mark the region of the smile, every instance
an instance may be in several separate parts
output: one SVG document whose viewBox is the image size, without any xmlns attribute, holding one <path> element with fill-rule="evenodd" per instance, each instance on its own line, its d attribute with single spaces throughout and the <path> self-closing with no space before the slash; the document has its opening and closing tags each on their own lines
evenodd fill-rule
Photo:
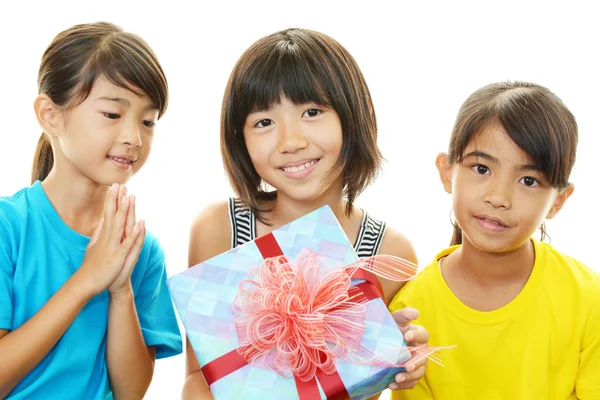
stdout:
<svg viewBox="0 0 600 400">
<path fill-rule="evenodd" d="M 131 159 L 126 159 L 115 157 L 107 156 L 107 158 L 117 161 L 121 163 L 129 163 L 129 164 L 133 163 L 133 160 Z"/>
<path fill-rule="evenodd" d="M 314 165 L 320 160 L 316 159 L 297 166 L 292 166 L 279 168 L 285 172 L 293 172 L 291 173 L 302 171 L 313 166 Z"/>
<path fill-rule="evenodd" d="M 132 167 L 132 165 L 135 161 L 137 161 L 132 158 L 131 159 L 119 157 L 107 156 L 106 158 L 110 160 L 114 165 L 120 169 L 125 170 L 126 170 Z"/>
</svg>

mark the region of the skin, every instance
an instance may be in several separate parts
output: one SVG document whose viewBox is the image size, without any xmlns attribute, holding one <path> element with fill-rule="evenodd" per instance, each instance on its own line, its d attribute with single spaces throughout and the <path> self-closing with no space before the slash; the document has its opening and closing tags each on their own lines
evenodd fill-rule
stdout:
<svg viewBox="0 0 600 400">
<path fill-rule="evenodd" d="M 269 206 L 271 210 L 266 216 L 269 226 L 257 220 L 257 235 L 262 236 L 324 205 L 330 206 L 348 237 L 357 239 L 363 215 L 361 210 L 354 206 L 350 217 L 345 214 L 346 203 L 342 193 L 342 178 L 338 175 L 332 175 L 341 151 L 342 141 L 342 129 L 338 115 L 334 110 L 314 104 L 295 104 L 285 99 L 268 110 L 261 110 L 248 115 L 244 128 L 244 137 L 254 168 L 263 179 L 277 190 L 277 197 Z M 190 237 L 189 260 L 190 267 L 222 253 L 230 250 L 231 236 L 227 202 L 221 202 L 209 206 L 199 214 L 193 223 Z M 182 395 L 182 399 L 213 399 L 212 395 L 201 372 L 199 363 L 188 340 L 186 346 L 186 379 Z M 409 241 L 403 235 L 391 228 L 387 228 L 379 253 L 394 255 L 416 263 L 416 255 Z M 419 315 L 414 309 L 403 309 L 392 314 L 411 345 L 422 345 L 428 343 L 429 335 L 425 329 L 409 323 Z M 407 372 L 396 376 L 397 383 L 392 384 L 392 388 L 413 388 L 425 372 L 427 359 L 416 359 L 407 365 Z M 381 279 L 385 294 L 385 300 L 388 304 L 403 284 Z M 301 165 L 307 165 L 308 169 L 293 172 Z"/>
<path fill-rule="evenodd" d="M 74 230 L 91 238 L 82 265 L 63 286 L 30 320 L 14 331 L 0 330 L 0 397 L 6 396 L 51 350 L 89 300 L 106 288 L 109 293 L 109 309 L 106 359 L 111 386 L 116 399 L 142 398 L 150 383 L 154 368 L 155 348 L 145 346 L 136 312 L 130 277 L 143 245 L 146 231 L 142 220 L 136 223 L 135 196 L 128 196 L 125 184 L 144 164 L 150 152 L 154 122 L 158 117 L 158 112 L 145 95 L 140 97 L 131 91 L 115 85 L 102 76 L 97 78 L 88 97 L 80 104 L 66 110 L 54 104 L 48 96 L 39 95 L 34 102 L 34 111 L 41 127 L 51 140 L 55 162 L 49 175 L 42 183 L 44 191 L 63 221 Z M 128 168 L 120 168 L 108 156 L 130 157 L 134 162 Z"/>
<path fill-rule="evenodd" d="M 484 127 L 465 149 L 463 163 L 448 165 L 448 155 L 444 153 L 439 155 L 436 162 L 445 191 L 452 194 L 453 208 L 456 220 L 463 231 L 463 246 L 442 260 L 441 268 L 444 278 L 455 295 L 467 306 L 480 311 L 491 311 L 506 305 L 518 295 L 525 285 L 533 268 L 535 256 L 533 245 L 530 238 L 545 220 L 552 218 L 558 213 L 574 190 L 572 186 L 560 190 L 551 186 L 542 172 L 537 169 L 532 159 L 513 142 L 500 124 L 493 122 Z"/>
</svg>

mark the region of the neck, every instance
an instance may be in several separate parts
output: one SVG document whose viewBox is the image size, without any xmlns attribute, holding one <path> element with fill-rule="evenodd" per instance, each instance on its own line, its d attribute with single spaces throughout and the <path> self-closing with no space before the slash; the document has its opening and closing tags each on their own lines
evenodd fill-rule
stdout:
<svg viewBox="0 0 600 400">
<path fill-rule="evenodd" d="M 444 267 L 453 270 L 448 272 L 463 276 L 470 280 L 474 281 L 481 286 L 497 286 L 517 282 L 526 282 L 532 271 L 535 259 L 535 253 L 533 244 L 530 239 L 525 243 L 517 248 L 507 252 L 496 253 L 488 252 L 478 249 L 463 236 L 464 242 L 460 248 L 448 256 L 448 261 Z"/>
<path fill-rule="evenodd" d="M 334 183 L 320 196 L 314 199 L 308 201 L 304 200 L 296 200 L 287 196 L 283 192 L 278 192 L 274 202 L 272 211 L 268 218 L 275 228 L 288 223 L 309 213 L 321 207 L 326 205 L 330 207 L 338 220 L 343 225 L 344 221 L 348 219 L 345 212 L 347 203 L 343 197 L 341 183 Z"/>
<path fill-rule="evenodd" d="M 74 230 L 86 236 L 90 236 L 94 229 L 100 221 L 103 215 L 104 203 L 105 197 L 109 187 L 99 184 L 80 174 L 68 174 L 71 176 L 64 176 L 67 174 L 60 174 L 54 167 L 47 178 L 43 181 L 42 186 L 47 196 L 62 220 L 70 227 Z"/>
</svg>

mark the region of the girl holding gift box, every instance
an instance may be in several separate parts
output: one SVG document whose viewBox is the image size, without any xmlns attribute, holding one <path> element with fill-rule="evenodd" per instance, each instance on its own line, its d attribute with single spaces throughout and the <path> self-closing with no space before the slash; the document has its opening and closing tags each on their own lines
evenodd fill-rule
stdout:
<svg viewBox="0 0 600 400">
<path fill-rule="evenodd" d="M 31 186 L 0 200 L 0 397 L 12 399 L 83 399 L 142 398 L 151 381 L 155 359 L 181 353 L 181 340 L 170 297 L 165 284 L 166 275 L 163 252 L 156 238 L 147 232 L 143 221 L 136 222 L 134 197 L 126 193 L 125 183 L 143 166 L 149 155 L 155 122 L 166 111 L 168 94 L 165 76 L 153 52 L 142 39 L 106 22 L 75 26 L 57 35 L 44 54 L 39 72 L 39 94 L 34 103 L 36 117 L 43 130 L 36 152 Z"/>
<path fill-rule="evenodd" d="M 448 154 L 439 154 L 436 163 L 444 189 L 452 195 L 454 215 L 456 219 L 453 246 L 439 253 L 431 264 L 413 281 L 408 283 L 391 303 L 390 310 L 396 310 L 410 303 L 424 312 L 418 321 L 432 332 L 431 343 L 455 343 L 459 348 L 445 355 L 445 361 L 453 367 L 442 370 L 433 364 L 413 391 L 393 393 L 393 399 L 600 399 L 600 276 L 576 260 L 559 252 L 549 245 L 530 238 L 541 227 L 543 240 L 545 235 L 544 220 L 554 218 L 574 190 L 568 179 L 575 160 L 578 132 L 575 118 L 562 102 L 548 89 L 535 84 L 515 82 L 491 84 L 474 92 L 461 107 L 452 133 Z"/>
<path fill-rule="evenodd" d="M 416 256 L 410 243 L 404 236 L 355 206 L 353 201 L 374 179 L 380 167 L 382 158 L 376 143 L 377 136 L 375 115 L 368 88 L 358 66 L 350 54 L 335 40 L 321 33 L 299 29 L 288 29 L 260 39 L 245 52 L 234 67 L 225 92 L 221 120 L 221 150 L 226 171 L 238 198 L 207 207 L 193 223 L 190 241 L 189 265 L 193 266 L 272 231 L 326 204 L 333 210 L 347 236 L 355 239 L 355 249 L 360 257 L 367 257 L 378 253 L 395 255 L 416 263 Z M 212 398 L 189 340 L 187 346 L 187 377 L 183 392 L 183 398 Z M 413 344 L 426 344 L 428 337 L 427 331 L 410 323 L 418 314 L 414 309 L 407 309 L 395 314 L 396 320 L 406 334 L 405 338 Z M 421 358 L 416 358 L 406 366 L 408 372 L 398 375 L 394 388 L 411 388 L 424 373 L 426 362 Z M 403 283 L 382 280 L 387 305 Z"/>
</svg>

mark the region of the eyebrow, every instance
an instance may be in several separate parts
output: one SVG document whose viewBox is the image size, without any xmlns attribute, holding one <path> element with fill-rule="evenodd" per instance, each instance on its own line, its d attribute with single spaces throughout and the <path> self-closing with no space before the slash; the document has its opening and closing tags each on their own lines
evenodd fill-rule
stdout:
<svg viewBox="0 0 600 400">
<path fill-rule="evenodd" d="M 462 157 L 462 161 L 470 157 L 476 157 L 484 159 L 496 164 L 500 164 L 500 161 L 496 158 L 489 154 L 481 151 L 476 150 L 469 153 Z M 542 171 L 537 165 L 533 164 L 522 164 L 515 169 L 522 171 Z"/>
<path fill-rule="evenodd" d="M 116 102 L 124 105 L 128 107 L 131 105 L 130 101 L 124 98 L 118 97 L 114 97 L 102 96 L 97 98 L 96 97 L 95 101 L 101 100 L 108 101 Z M 149 104 L 143 108 L 145 109 L 143 110 L 158 110 L 158 107 L 153 104 Z"/>
</svg>

